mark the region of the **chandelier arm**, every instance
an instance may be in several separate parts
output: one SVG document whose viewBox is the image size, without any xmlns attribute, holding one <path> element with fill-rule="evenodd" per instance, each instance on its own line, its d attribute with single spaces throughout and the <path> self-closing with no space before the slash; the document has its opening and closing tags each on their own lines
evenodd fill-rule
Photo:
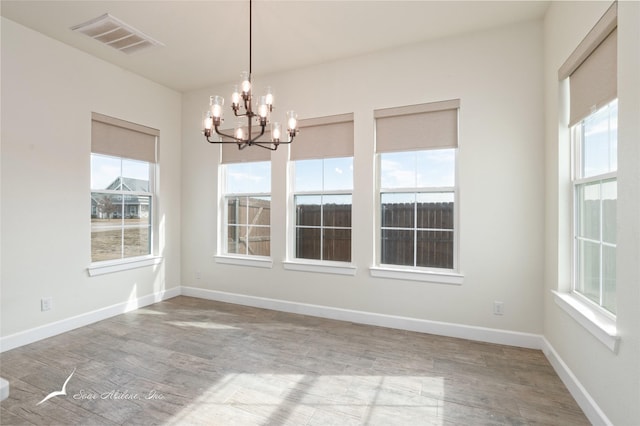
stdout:
<svg viewBox="0 0 640 426">
<path fill-rule="evenodd" d="M 255 146 L 269 150 L 273 151 L 277 150 L 278 144 L 278 143 L 273 142 L 269 142 L 268 141 L 269 145 L 263 145 L 263 143 L 261 142 L 252 142 L 250 146 Z"/>
<path fill-rule="evenodd" d="M 235 117 L 247 117 L 252 118 L 256 115 L 251 110 L 247 110 L 243 113 L 238 114 L 238 110 L 233 109 Z"/>
<path fill-rule="evenodd" d="M 278 146 L 281 145 L 286 144 L 290 144 L 292 143 L 295 136 L 293 136 L 290 140 L 286 141 L 270 142 L 266 142 L 254 141 L 259 138 L 257 136 L 255 139 L 249 143 L 249 146 L 258 146 L 262 148 L 268 149 L 273 151 L 277 150 Z M 268 146 L 263 145 L 268 143 Z"/>
<path fill-rule="evenodd" d="M 293 135 L 289 134 L 290 139 L 286 141 L 278 141 L 278 144 L 290 144 L 292 143 L 294 139 L 297 134 L 297 131 L 296 134 Z"/>
<path fill-rule="evenodd" d="M 209 143 L 238 144 L 239 149 L 243 149 L 245 147 L 249 145 L 249 142 L 245 140 L 236 138 L 235 136 L 220 132 L 218 126 L 214 126 L 216 134 L 225 137 L 232 139 L 231 141 L 219 140 L 221 141 L 210 140 L 209 137 L 205 137 Z"/>
<path fill-rule="evenodd" d="M 206 139 L 209 143 L 214 144 L 238 144 L 238 141 L 234 139 L 235 140 L 228 141 L 230 140 L 212 140 L 208 137 L 206 137 Z M 225 135 L 223 135 L 227 137 L 229 136 Z"/>
<path fill-rule="evenodd" d="M 238 141 L 238 139 L 233 135 L 231 135 L 224 133 L 220 131 L 218 126 L 214 126 L 215 133 L 221 136 L 227 137 L 233 139 L 234 141 Z"/>
</svg>

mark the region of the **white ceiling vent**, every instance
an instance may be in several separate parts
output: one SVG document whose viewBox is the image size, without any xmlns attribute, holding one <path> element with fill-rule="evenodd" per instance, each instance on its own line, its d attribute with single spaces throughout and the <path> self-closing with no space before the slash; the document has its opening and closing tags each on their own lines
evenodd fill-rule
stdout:
<svg viewBox="0 0 640 426">
<path fill-rule="evenodd" d="M 71 27 L 71 30 L 82 33 L 127 54 L 129 54 L 156 46 L 163 46 L 163 44 L 128 25 L 107 13 L 84 23 Z"/>
</svg>

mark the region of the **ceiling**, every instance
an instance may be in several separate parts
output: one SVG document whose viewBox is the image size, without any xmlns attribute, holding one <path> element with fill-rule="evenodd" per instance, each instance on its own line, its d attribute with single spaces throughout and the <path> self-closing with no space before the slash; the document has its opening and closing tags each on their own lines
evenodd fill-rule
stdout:
<svg viewBox="0 0 640 426">
<path fill-rule="evenodd" d="M 173 89 L 184 92 L 238 79 L 240 71 L 249 69 L 249 4 L 247 0 L 180 1 L 8 1 L 2 0 L 0 4 L 1 15 L 76 48 Z M 549 1 L 411 1 L 253 0 L 252 72 L 264 74 L 308 66 L 427 40 L 452 36 L 539 18 L 544 15 Z M 128 55 L 81 34 L 71 31 L 71 27 L 107 13 L 112 15 L 165 45 Z"/>
</svg>

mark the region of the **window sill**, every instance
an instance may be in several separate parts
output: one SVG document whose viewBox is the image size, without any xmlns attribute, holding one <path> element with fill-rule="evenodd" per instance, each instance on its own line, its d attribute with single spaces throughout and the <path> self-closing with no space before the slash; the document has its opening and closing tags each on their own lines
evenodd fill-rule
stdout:
<svg viewBox="0 0 640 426">
<path fill-rule="evenodd" d="M 111 261 L 96 262 L 91 264 L 87 269 L 89 276 L 97 276 L 122 271 L 134 269 L 149 266 L 157 265 L 162 262 L 163 258 L 159 256 L 148 256 L 146 257 L 142 257 L 126 259 L 122 259 Z"/>
<path fill-rule="evenodd" d="M 340 262 L 313 262 L 291 261 L 287 261 L 283 262 L 284 269 L 289 270 L 308 272 L 313 272 L 343 275 L 355 276 L 357 268 L 353 265 L 348 263 L 344 264 Z"/>
<path fill-rule="evenodd" d="M 257 257 L 259 256 L 251 257 L 242 256 L 222 255 L 215 255 L 214 258 L 216 263 L 243 266 L 271 269 L 273 266 L 273 262 L 271 258 L 265 257 Z"/>
<path fill-rule="evenodd" d="M 552 291 L 557 305 L 561 308 L 586 329 L 613 352 L 617 353 L 620 338 L 617 334 L 616 322 L 594 309 L 570 293 L 565 293 Z"/>
<path fill-rule="evenodd" d="M 372 277 L 397 279 L 435 283 L 453 285 L 463 285 L 464 275 L 453 272 L 441 272 L 413 269 L 404 269 L 384 267 L 370 267 L 370 273 Z"/>
</svg>

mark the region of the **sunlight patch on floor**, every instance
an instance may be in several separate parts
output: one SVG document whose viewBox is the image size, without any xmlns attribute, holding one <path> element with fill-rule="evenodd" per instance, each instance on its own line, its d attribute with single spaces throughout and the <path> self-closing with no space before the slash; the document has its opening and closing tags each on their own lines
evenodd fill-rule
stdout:
<svg viewBox="0 0 640 426">
<path fill-rule="evenodd" d="M 210 322 L 190 321 L 168 321 L 165 323 L 181 327 L 189 327 L 203 329 L 228 330 L 232 330 L 239 328 L 223 324 L 218 324 Z"/>
<path fill-rule="evenodd" d="M 334 375 L 294 374 L 258 374 L 238 373 L 228 375 L 205 391 L 171 420 L 173 424 L 192 423 L 215 419 L 217 424 L 361 424 L 365 423 L 384 424 L 420 424 L 443 425 L 443 402 L 437 395 L 444 395 L 444 379 L 440 377 L 416 376 Z"/>
<path fill-rule="evenodd" d="M 163 312 L 151 309 L 144 308 L 140 308 L 135 311 L 136 314 L 153 315 L 167 315 L 166 312 Z"/>
</svg>

